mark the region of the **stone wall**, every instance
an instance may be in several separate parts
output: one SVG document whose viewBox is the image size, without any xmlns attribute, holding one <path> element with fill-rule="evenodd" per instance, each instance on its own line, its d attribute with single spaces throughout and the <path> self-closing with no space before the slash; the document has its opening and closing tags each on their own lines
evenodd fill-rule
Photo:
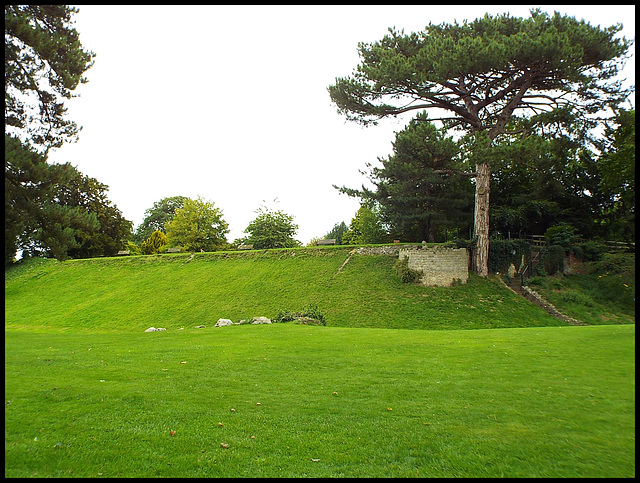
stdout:
<svg viewBox="0 0 640 483">
<path fill-rule="evenodd" d="M 408 257 L 408 265 L 410 269 L 421 271 L 423 274 L 420 280 L 421 284 L 427 286 L 450 286 L 455 281 L 459 279 L 462 283 L 467 283 L 469 275 L 468 269 L 469 259 L 468 251 L 465 247 L 457 249 L 439 246 L 424 248 L 401 248 L 398 255 L 400 259 Z"/>
<path fill-rule="evenodd" d="M 358 254 L 371 255 L 388 255 L 392 256 L 397 257 L 401 246 L 378 246 L 376 247 L 360 247 L 356 250 Z"/>
</svg>

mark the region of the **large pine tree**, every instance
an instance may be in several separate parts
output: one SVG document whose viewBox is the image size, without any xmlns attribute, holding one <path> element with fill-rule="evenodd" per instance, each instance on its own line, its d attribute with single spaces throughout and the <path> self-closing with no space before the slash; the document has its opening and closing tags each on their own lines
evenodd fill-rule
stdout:
<svg viewBox="0 0 640 483">
<path fill-rule="evenodd" d="M 475 137 L 472 161 L 475 166 L 475 197 L 474 236 L 476 240 L 473 261 L 474 271 L 483 276 L 488 276 L 489 220 L 489 196 L 492 165 L 499 161 L 492 153 L 492 145 L 497 136 L 509 133 L 508 125 L 513 116 L 526 116 L 573 105 L 586 117 L 598 115 L 607 107 L 615 107 L 627 98 L 628 94 L 615 79 L 631 41 L 615 37 L 622 27 L 618 25 L 602 29 L 558 13 L 551 15 L 533 9 L 529 18 L 518 18 L 507 15 L 488 16 L 469 22 L 437 25 L 429 24 L 423 32 L 407 34 L 393 30 L 379 42 L 359 44 L 359 53 L 362 60 L 351 77 L 340 78 L 328 89 L 332 100 L 347 119 L 368 125 L 385 116 L 395 116 L 409 111 L 437 109 L 447 127 L 456 127 Z"/>
</svg>

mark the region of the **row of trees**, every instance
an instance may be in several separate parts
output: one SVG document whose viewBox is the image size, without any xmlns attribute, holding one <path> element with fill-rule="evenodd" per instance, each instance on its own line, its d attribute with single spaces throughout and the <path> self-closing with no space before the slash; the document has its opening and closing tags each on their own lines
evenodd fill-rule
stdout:
<svg viewBox="0 0 640 483">
<path fill-rule="evenodd" d="M 79 11 L 75 8 L 61 5 L 5 5 L 5 265 L 10 264 L 17 255 L 54 257 L 58 259 L 111 256 L 128 247 L 146 253 L 154 253 L 163 246 L 179 246 L 186 250 L 216 250 L 230 246 L 225 237 L 229 230 L 220 210 L 211 202 L 199 198 L 195 200 L 180 196 L 162 199 L 152 207 L 140 227 L 133 232 L 133 225 L 107 197 L 108 186 L 81 173 L 70 164 L 50 164 L 47 159 L 50 149 L 75 141 L 81 128 L 66 117 L 65 100 L 73 97 L 76 88 L 87 81 L 84 75 L 94 62 L 95 54 L 83 47 L 73 23 L 73 15 Z M 297 227 L 289 214 L 260 207 L 257 218 L 244 230 L 249 235 L 236 243 L 252 243 L 257 249 L 300 245 L 294 238 Z"/>
<path fill-rule="evenodd" d="M 292 216 L 280 210 L 271 209 L 264 205 L 260 206 L 256 212 L 257 216 L 244 230 L 247 236 L 230 243 L 225 239 L 229 231 L 228 224 L 223 218 L 223 212 L 213 203 L 199 197 L 195 200 L 182 196 L 175 196 L 161 199 L 145 212 L 145 217 L 132 236 L 127 248 L 135 253 L 152 254 L 175 246 L 184 251 L 214 251 L 227 249 L 241 245 L 252 245 L 254 249 L 288 248 L 302 245 L 294 237 L 298 228 Z"/>
<path fill-rule="evenodd" d="M 599 140 L 588 137 L 580 129 L 579 120 L 569 112 L 554 112 L 562 117 L 556 131 L 550 131 L 549 119 L 531 118 L 526 125 L 527 135 L 515 140 L 501 140 L 494 143 L 494 150 L 503 160 L 491 176 L 492 187 L 490 215 L 490 235 L 504 238 L 519 237 L 528 234 L 544 234 L 549 227 L 568 222 L 585 238 L 635 241 L 635 111 L 620 110 L 611 128 Z M 467 138 L 456 140 L 448 136 L 445 128 L 437 129 L 423 111 L 396 135 L 392 155 L 379 159 L 379 166 L 368 165 L 369 171 L 364 173 L 374 187 L 357 189 L 335 186 L 340 192 L 360 199 L 363 206 L 351 223 L 349 234 L 344 236 L 345 245 L 354 239 L 366 243 L 379 243 L 393 238 L 414 241 L 439 242 L 458 237 L 468 238 L 472 223 L 474 180 L 465 173 Z M 362 224 L 367 225 L 368 235 L 363 237 Z"/>
<path fill-rule="evenodd" d="M 406 35 L 393 30 L 379 42 L 358 45 L 362 61 L 351 77 L 340 78 L 328 89 L 332 100 L 346 118 L 369 126 L 381 118 L 415 111 L 416 115 L 396 137 L 391 156 L 379 159 L 381 166 L 368 166 L 373 188 L 337 188 L 343 193 L 360 198 L 363 204 L 348 227 L 342 221 L 327 236 L 344 244 L 385 242 L 395 238 L 435 241 L 471 233 L 475 242 L 474 271 L 486 276 L 489 233 L 541 233 L 552 224 L 570 221 L 582 235 L 635 239 L 635 111 L 620 109 L 629 94 L 615 78 L 632 42 L 616 37 L 621 25 L 602 29 L 557 13 L 551 16 L 534 9 L 528 19 L 489 15 L 471 22 L 427 26 L 423 32 Z M 96 56 L 82 47 L 71 19 L 76 9 L 67 6 L 5 5 L 5 264 L 20 251 L 59 258 L 109 256 L 128 246 L 152 253 L 164 246 L 179 246 L 189 251 L 227 248 L 228 225 L 212 202 L 181 197 L 164 198 L 154 205 L 136 232 L 106 195 L 108 187 L 67 164 L 48 164 L 48 151 L 76 138 L 80 128 L 65 118 L 64 100 L 70 98 Z M 294 237 L 298 227 L 289 214 L 262 207 L 236 244 L 252 244 L 256 249 L 299 246 Z M 443 117 L 429 118 L 434 109 Z"/>
</svg>

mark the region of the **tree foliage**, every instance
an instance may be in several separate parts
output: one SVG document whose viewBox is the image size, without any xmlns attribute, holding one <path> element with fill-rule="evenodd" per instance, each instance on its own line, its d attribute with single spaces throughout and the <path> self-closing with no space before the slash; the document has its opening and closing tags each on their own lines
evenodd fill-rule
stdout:
<svg viewBox="0 0 640 483">
<path fill-rule="evenodd" d="M 83 175 L 70 164 L 47 164 L 46 155 L 38 153 L 28 144 L 24 144 L 17 138 L 5 135 L 5 263 L 10 262 L 20 250 L 32 256 L 40 254 L 62 260 L 70 256 L 76 258 L 115 255 L 128 239 L 132 225 L 108 199 L 106 193 L 108 187 L 94 179 Z"/>
<path fill-rule="evenodd" d="M 262 204 L 256 211 L 258 216 L 252 221 L 249 224 L 243 232 L 249 235 L 240 241 L 245 244 L 252 244 L 254 249 L 289 248 L 300 246 L 300 242 L 294 238 L 299 226 L 294 223 L 294 217 L 279 210 L 270 209 Z"/>
<path fill-rule="evenodd" d="M 133 240 L 140 243 L 149 238 L 155 230 L 159 230 L 166 233 L 166 229 L 165 225 L 173 218 L 177 210 L 183 208 L 185 201 L 190 198 L 182 196 L 175 196 L 171 197 L 166 197 L 154 203 L 153 206 L 145 211 L 145 217 L 140 225 L 136 229 Z"/>
<path fill-rule="evenodd" d="M 51 165 L 47 163 L 47 151 L 76 139 L 80 128 L 66 117 L 65 100 L 71 98 L 77 86 L 87 81 L 82 75 L 92 66 L 94 54 L 83 49 L 71 18 L 78 10 L 72 7 L 56 5 L 5 5 L 5 263 L 11 261 L 18 251 L 31 255 L 39 254 L 58 258 L 112 255 L 123 246 L 131 231 L 131 224 L 106 197 L 107 186 L 94 179 L 84 176 L 68 163 Z"/>
<path fill-rule="evenodd" d="M 370 170 L 368 176 L 375 188 L 371 190 L 363 185 L 361 190 L 338 188 L 341 192 L 379 206 L 382 220 L 396 237 L 406 240 L 436 242 L 436 233 L 443 233 L 446 228 L 462 229 L 464 233 L 471 222 L 472 186 L 468 178 L 460 175 L 464 167 L 459 158 L 459 147 L 453 139 L 446 136 L 446 129 L 438 130 L 428 119 L 426 113 L 422 113 L 397 135 L 393 145 L 393 154 L 385 158 L 379 158 L 382 168 L 367 164 Z"/>
<path fill-rule="evenodd" d="M 584 116 L 585 121 L 597 122 L 606 108 L 616 108 L 629 94 L 614 78 L 631 43 L 625 39 L 614 38 L 622 27 L 618 25 L 603 29 L 558 13 L 551 15 L 533 9 L 529 18 L 518 18 L 507 15 L 485 16 L 470 22 L 437 25 L 429 24 L 423 32 L 406 35 L 393 29 L 379 42 L 359 44 L 360 63 L 351 77 L 339 78 L 327 89 L 339 112 L 351 120 L 367 125 L 376 123 L 378 119 L 417 110 L 438 109 L 446 127 L 461 129 L 471 136 L 470 160 L 475 166 L 476 192 L 474 222 L 476 245 L 474 252 L 474 270 L 485 277 L 488 273 L 489 200 L 491 167 L 498 159 L 492 152 L 492 143 L 500 134 L 510 134 L 509 123 L 514 116 L 525 117 L 572 106 Z"/>
<path fill-rule="evenodd" d="M 160 230 L 155 230 L 150 236 L 140 244 L 140 250 L 141 254 L 145 255 L 149 255 L 153 254 L 158 253 L 159 249 L 164 246 L 168 244 L 168 239 L 166 235 Z"/>
<path fill-rule="evenodd" d="M 344 233 L 348 231 L 348 227 L 344 221 L 340 222 L 341 223 L 336 223 L 332 229 L 323 237 L 326 239 L 336 239 L 336 245 L 343 245 L 343 237 Z"/>
<path fill-rule="evenodd" d="M 605 151 L 598 161 L 598 166 L 601 174 L 599 185 L 605 199 L 602 214 L 602 220 L 607 228 L 608 235 L 615 239 L 635 242 L 635 110 L 622 110 L 617 113 L 616 120 L 616 125 L 607 130 Z"/>
<path fill-rule="evenodd" d="M 351 221 L 348 231 L 343 234 L 342 244 L 347 245 L 378 244 L 388 242 L 390 237 L 382 221 L 380 211 L 376 208 L 362 204 Z"/>
<path fill-rule="evenodd" d="M 76 8 L 60 5 L 5 5 L 5 131 L 24 141 L 28 141 L 37 150 L 46 152 L 76 138 L 79 128 L 73 121 L 65 119 L 66 109 L 63 101 L 72 97 L 72 93 L 80 83 L 88 82 L 82 75 L 93 65 L 94 54 L 83 49 L 77 32 L 73 26 L 72 15 L 78 12 Z"/>
<path fill-rule="evenodd" d="M 186 198 L 182 208 L 176 210 L 174 217 L 165 224 L 169 246 L 180 246 L 187 251 L 214 251 L 226 248 L 227 244 L 226 235 L 229 231 L 228 224 L 223 218 L 222 211 L 212 202 L 199 197 L 195 200 Z"/>
<path fill-rule="evenodd" d="M 548 114 L 544 114 L 518 121 L 517 127 L 523 129 L 526 135 L 517 139 L 504 138 L 494 143 L 494 150 L 503 161 L 497 165 L 492 174 L 491 215 L 492 233 L 500 232 L 506 237 L 508 233 L 518 235 L 526 233 L 542 234 L 552 225 L 568 220 L 585 236 L 593 237 L 601 235 L 598 225 L 598 215 L 604 200 L 599 185 L 600 175 L 595 150 L 598 142 L 576 112 L 570 109 L 559 109 Z"/>
<path fill-rule="evenodd" d="M 73 258 L 91 258 L 101 256 L 114 256 L 120 250 L 125 248 L 126 243 L 131 236 L 132 228 L 132 222 L 124 218 L 120 210 L 107 197 L 108 186 L 79 172 L 74 168 L 74 176 L 70 183 L 57 185 L 54 203 L 68 207 L 78 207 L 89 213 L 95 213 L 99 226 L 98 230 L 88 231 L 81 230 L 76 237 L 80 246 L 68 249 L 68 255 Z"/>
</svg>

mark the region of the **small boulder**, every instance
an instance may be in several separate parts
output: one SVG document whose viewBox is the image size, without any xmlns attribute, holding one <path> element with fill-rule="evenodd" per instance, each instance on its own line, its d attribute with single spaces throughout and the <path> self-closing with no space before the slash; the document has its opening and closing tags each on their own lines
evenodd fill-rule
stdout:
<svg viewBox="0 0 640 483">
<path fill-rule="evenodd" d="M 255 317 L 251 319 L 251 324 L 255 325 L 260 324 L 270 324 L 272 323 L 271 320 L 265 317 Z"/>
<path fill-rule="evenodd" d="M 219 319 L 218 320 L 214 327 L 219 327 L 233 325 L 233 323 L 231 320 L 227 319 L 221 319 L 223 318 Z"/>
<path fill-rule="evenodd" d="M 145 332 L 163 331 L 166 331 L 166 328 L 157 328 L 151 327 L 145 330 Z"/>
</svg>

